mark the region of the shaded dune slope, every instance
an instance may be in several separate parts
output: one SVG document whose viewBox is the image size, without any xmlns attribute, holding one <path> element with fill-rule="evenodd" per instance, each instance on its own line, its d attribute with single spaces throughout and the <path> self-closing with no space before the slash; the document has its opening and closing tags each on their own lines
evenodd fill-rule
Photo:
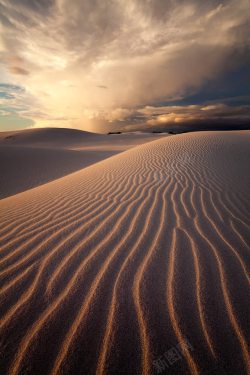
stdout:
<svg viewBox="0 0 250 375">
<path fill-rule="evenodd" d="M 62 177 L 100 161 L 117 153 L 116 151 L 75 150 L 65 149 L 55 149 L 35 147 L 15 146 L 0 146 L 0 199 L 25 191 Z"/>
<path fill-rule="evenodd" d="M 91 142 L 99 142 L 103 137 L 97 134 L 72 129 L 54 128 L 41 128 L 18 131 L 4 132 L 0 133 L 0 198 L 4 198 L 46 183 L 55 179 L 62 177 L 115 154 L 116 152 L 102 150 L 98 152 L 94 150 L 78 149 L 79 147 L 83 147 Z"/>
<path fill-rule="evenodd" d="M 248 342 L 249 322 L 249 255 L 250 203 L 249 184 L 250 132 L 209 132 L 178 135 L 142 145 L 58 180 L 1 201 L 0 247 L 0 300 L 1 312 L 0 335 L 0 365 L 2 374 L 156 374 L 156 361 L 178 345 L 181 357 L 163 370 L 171 374 L 247 374 L 250 370 Z M 188 340 L 193 350 L 185 350 L 184 340 Z"/>
<path fill-rule="evenodd" d="M 102 135 L 73 129 L 55 128 L 42 128 L 8 132 L 0 132 L 0 199 L 8 197 L 46 183 L 86 167 L 139 144 L 148 142 L 161 137 L 163 135 L 140 134 Z"/>
</svg>

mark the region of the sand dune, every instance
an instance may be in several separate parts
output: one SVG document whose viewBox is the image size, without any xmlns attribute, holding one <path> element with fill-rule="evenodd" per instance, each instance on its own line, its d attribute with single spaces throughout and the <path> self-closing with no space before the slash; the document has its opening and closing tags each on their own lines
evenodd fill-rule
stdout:
<svg viewBox="0 0 250 375">
<path fill-rule="evenodd" d="M 97 139 L 102 136 L 98 134 L 74 129 L 62 128 L 35 128 L 33 129 L 27 129 L 19 131 L 1 132 L 0 137 L 1 144 L 10 145 L 17 145 L 21 146 L 26 145 L 30 147 L 39 147 L 39 146 L 48 148 L 55 147 L 59 148 L 62 147 L 75 147 L 82 144 L 82 142 L 86 142 L 86 140 Z"/>
<path fill-rule="evenodd" d="M 221 132 L 192 133 L 168 137 L 138 146 L 69 175 L 1 201 L 0 246 L 1 313 L 0 334 L 0 365 L 2 374 L 141 374 L 146 375 L 160 373 L 185 374 L 247 374 L 250 370 L 250 361 L 248 345 L 249 321 L 249 282 L 250 176 L 249 171 L 250 149 L 250 131 L 225 133 Z"/>
<path fill-rule="evenodd" d="M 46 183 L 55 179 L 76 171 L 135 146 L 144 143 L 163 137 L 165 135 L 148 134 L 144 133 L 138 134 L 134 133 L 113 135 L 101 135 L 73 129 L 43 128 L 45 129 L 35 129 L 7 132 L 0 132 L 0 199 L 13 195 Z"/>
</svg>

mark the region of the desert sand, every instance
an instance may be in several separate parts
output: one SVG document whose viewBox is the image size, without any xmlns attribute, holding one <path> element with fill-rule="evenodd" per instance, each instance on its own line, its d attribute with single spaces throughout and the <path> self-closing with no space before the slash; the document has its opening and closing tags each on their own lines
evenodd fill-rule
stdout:
<svg viewBox="0 0 250 375">
<path fill-rule="evenodd" d="M 250 151 L 250 131 L 235 132 L 199 132 L 166 137 L 137 146 L 84 168 L 79 163 L 75 168 L 76 172 L 26 191 L 1 200 L 0 304 L 1 308 L 0 336 L 1 374 L 115 374 L 227 374 L 246 374 L 250 372 L 249 343 L 249 283 L 250 175 L 249 171 Z"/>
<path fill-rule="evenodd" d="M 137 132 L 124 134 L 116 134 L 104 135 L 72 129 L 60 128 L 40 128 L 19 131 L 5 132 L 0 132 L 0 199 L 25 191 L 71 173 L 137 145 L 151 141 L 167 135 L 165 134 L 141 133 Z"/>
</svg>

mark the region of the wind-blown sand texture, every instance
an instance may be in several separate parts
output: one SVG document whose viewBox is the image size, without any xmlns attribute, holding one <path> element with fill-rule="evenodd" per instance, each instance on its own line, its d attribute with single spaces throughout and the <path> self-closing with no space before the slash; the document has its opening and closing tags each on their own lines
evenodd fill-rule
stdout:
<svg viewBox="0 0 250 375">
<path fill-rule="evenodd" d="M 164 135 L 160 134 L 140 133 L 134 133 L 107 135 L 96 134 L 73 129 L 53 128 L 42 128 L 40 129 L 35 129 L 7 132 L 0 132 L 0 198 L 5 198 L 35 187 L 61 177 L 135 146 L 144 143 L 163 137 Z"/>
<path fill-rule="evenodd" d="M 250 151 L 250 132 L 220 132 L 192 133 L 168 137 L 139 146 L 67 176 L 23 193 L 1 200 L 1 241 L 0 277 L 1 321 L 0 329 L 1 345 L 1 374 L 145 374 L 156 374 L 155 362 L 178 343 L 183 351 L 182 357 L 164 369 L 161 373 L 180 374 L 247 374 L 250 369 L 248 345 L 249 321 L 249 283 L 250 175 L 249 171 Z M 183 339 L 188 340 L 194 350 L 184 350 Z"/>
</svg>

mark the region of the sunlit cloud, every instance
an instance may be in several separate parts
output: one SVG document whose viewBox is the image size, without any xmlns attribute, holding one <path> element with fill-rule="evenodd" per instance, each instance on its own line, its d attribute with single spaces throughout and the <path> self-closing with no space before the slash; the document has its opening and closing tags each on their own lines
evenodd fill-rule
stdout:
<svg viewBox="0 0 250 375">
<path fill-rule="evenodd" d="M 240 124 L 245 125 L 250 123 L 250 105 L 244 105 L 232 106 L 221 103 L 216 104 L 198 105 L 182 105 L 152 106 L 139 107 L 135 109 L 123 109 L 121 108 L 110 112 L 100 111 L 86 111 L 85 113 L 86 117 L 97 125 L 100 121 L 112 130 L 116 129 L 129 131 L 136 130 L 152 130 L 156 127 L 160 130 L 166 130 L 170 127 L 184 125 L 197 125 L 197 129 L 199 129 L 199 124 L 203 125 L 211 123 L 211 125 L 216 124 L 220 125 L 221 124 Z"/>
<path fill-rule="evenodd" d="M 226 124 L 228 119 L 236 118 L 237 120 L 250 121 L 250 105 L 230 107 L 230 106 L 220 103 L 214 105 L 209 105 L 205 106 L 199 105 L 177 106 L 170 106 L 158 108 L 148 107 L 140 111 L 148 116 L 147 124 L 152 125 L 159 125 L 179 123 L 191 123 L 209 121 L 224 121 Z"/>
<path fill-rule="evenodd" d="M 181 122 L 187 119 L 185 107 L 159 114 L 158 119 L 150 117 L 150 114 L 140 111 L 151 106 L 158 108 L 161 102 L 174 102 L 194 93 L 203 87 L 207 82 L 215 80 L 226 72 L 241 66 L 242 56 L 249 59 L 249 36 L 250 6 L 248 0 L 231 0 L 226 3 L 212 0 L 207 2 L 191 1 L 170 1 L 156 0 L 152 1 L 132 0 L 125 1 L 77 0 L 46 0 L 39 2 L 32 0 L 0 0 L 1 35 L 0 40 L 0 50 L 1 58 L 0 71 L 3 83 L 22 87 L 24 91 L 14 94 L 15 98 L 6 98 L 2 106 L 24 106 L 25 110 L 17 116 L 25 116 L 34 122 L 35 126 L 60 126 L 77 127 L 88 130 L 105 131 L 109 125 L 120 127 L 132 121 L 131 125 L 143 122 L 151 126 L 155 122 Z M 202 118 L 207 111 L 206 117 L 212 114 L 212 105 L 205 104 L 195 115 L 195 119 Z"/>
</svg>

